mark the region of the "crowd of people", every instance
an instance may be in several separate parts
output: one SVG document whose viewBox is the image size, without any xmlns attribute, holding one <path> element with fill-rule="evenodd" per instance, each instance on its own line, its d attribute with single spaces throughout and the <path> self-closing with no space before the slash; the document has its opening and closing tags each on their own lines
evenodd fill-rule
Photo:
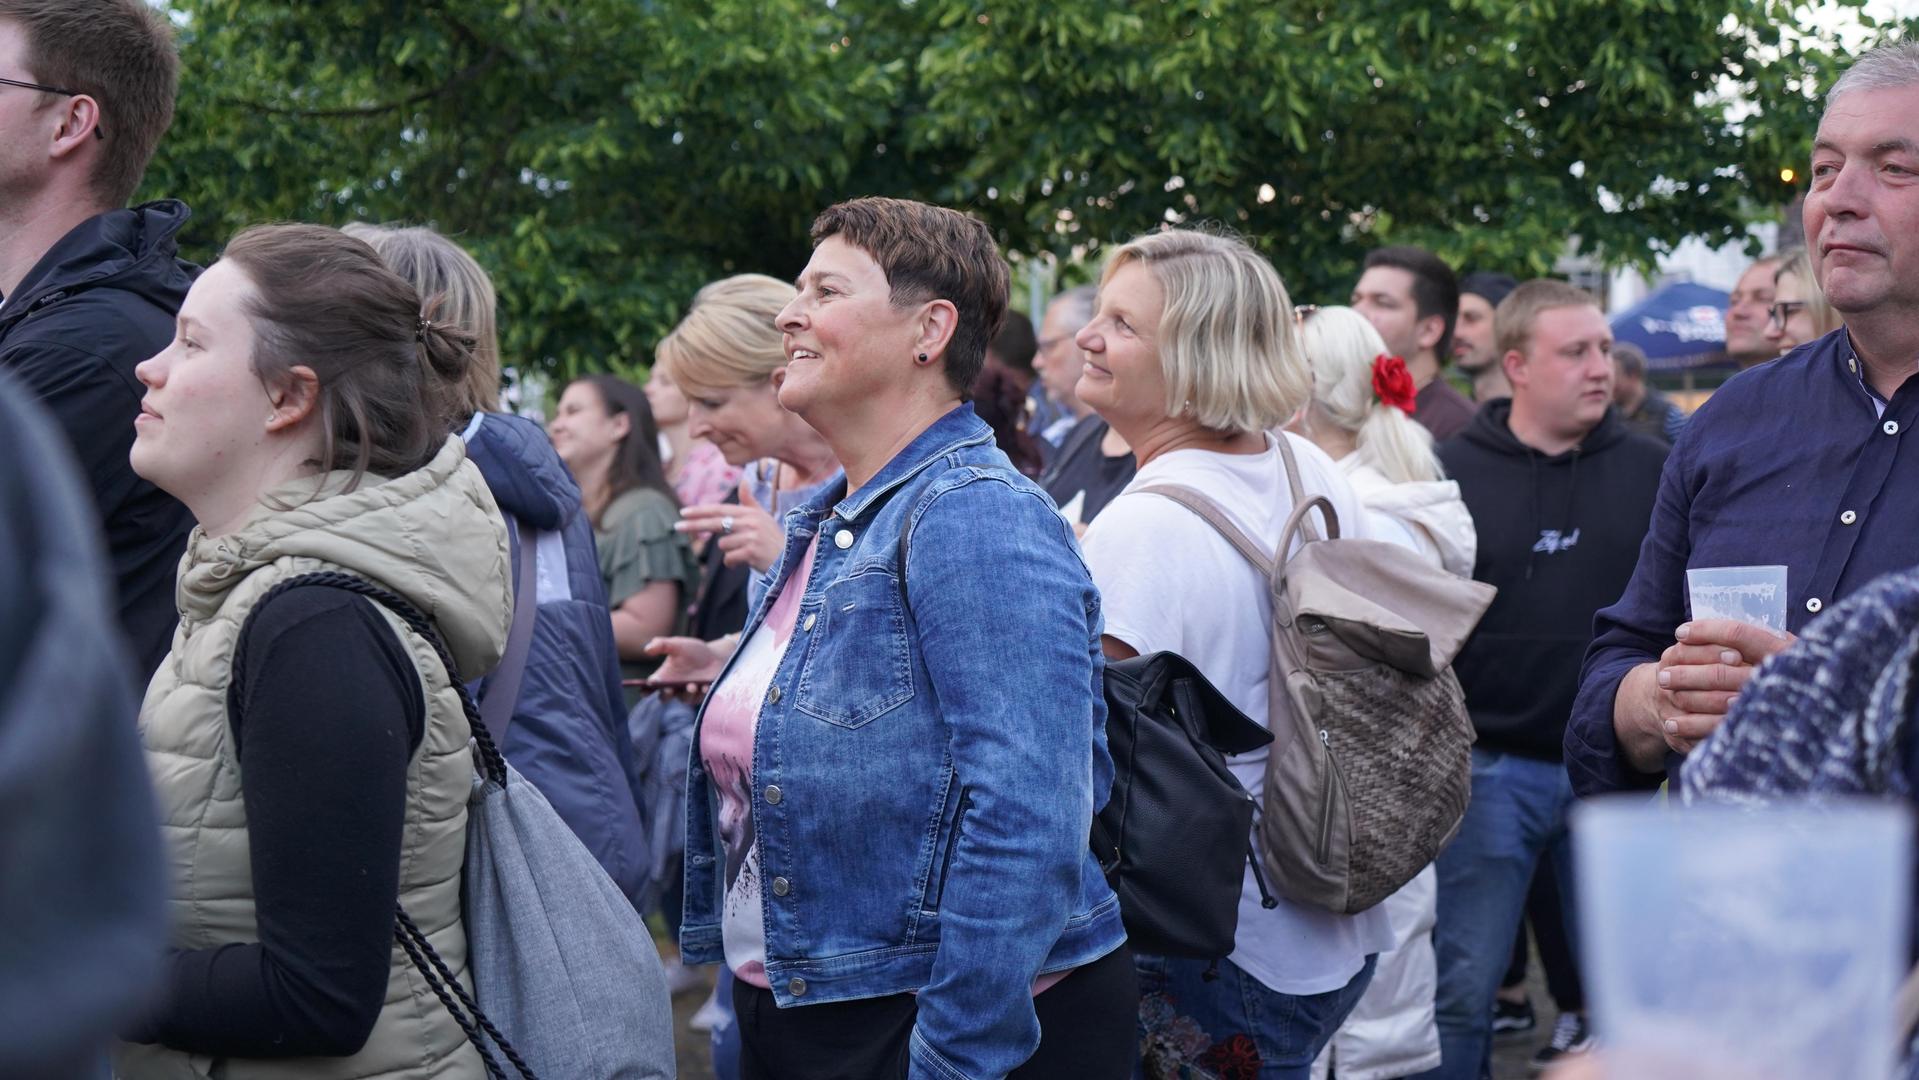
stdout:
<svg viewBox="0 0 1919 1080">
<path fill-rule="evenodd" d="M 1822 790 L 1911 798 L 1919 762 L 1904 700 L 1806 689 L 1911 668 L 1919 647 L 1860 630 L 1912 609 L 1918 491 L 1898 462 L 1919 409 L 1919 45 L 1863 54 L 1827 97 L 1804 203 L 1807 247 L 1757 261 L 1726 312 L 1727 351 L 1742 369 L 1690 417 L 1648 384 L 1646 356 L 1614 341 L 1599 301 L 1565 282 L 1457 269 L 1418 247 L 1371 251 L 1343 304 L 1298 303 L 1277 265 L 1226 231 L 1166 227 L 1113 248 L 1094 283 L 1060 292 L 1030 319 L 1008 309 L 1008 269 L 987 226 L 956 210 L 874 196 L 824 208 L 795 282 L 750 272 L 708 283 L 656 349 L 645 386 L 599 373 L 563 385 L 545 426 L 502 410 L 496 291 L 484 268 L 448 236 L 424 226 L 267 224 L 240 230 L 205 269 L 178 258 L 179 202 L 126 206 L 172 117 L 178 68 L 171 26 L 141 0 L 0 0 L 0 440 L 16 464 L 0 480 L 0 803 L 10 944 L 0 969 L 0 1074 L 29 1077 L 486 1077 L 510 1045 L 455 1004 L 475 994 L 464 901 L 478 745 L 535 788 L 633 909 L 673 939 L 665 989 L 711 993 L 698 1015 L 719 1077 L 1486 1078 L 1494 1039 L 1538 1024 L 1525 974 L 1537 955 L 1558 1013 L 1536 1069 L 1590 1051 L 1569 818 L 1575 800 L 1607 792 L 1774 796 Z M 1289 787 L 1289 718 L 1317 717 L 1324 789 L 1405 811 L 1419 794 L 1382 773 L 1353 793 L 1344 715 L 1393 720 L 1402 701 L 1328 689 L 1296 642 L 1352 632 L 1286 570 L 1306 545 L 1351 542 L 1400 573 L 1492 587 L 1456 654 L 1389 612 L 1351 649 L 1416 677 L 1475 739 L 1450 762 L 1471 790 L 1442 847 L 1356 905 L 1332 904 L 1288 870 L 1347 858 L 1331 811 Z M 1154 762 L 1109 739 L 1105 668 L 1160 654 L 1183 657 L 1225 710 L 1269 729 L 1273 744 L 1213 760 L 1262 821 L 1228 866 L 1231 945 L 1210 956 L 1149 949 L 1127 859 L 1088 843 L 1121 769 L 1150 775 Z M 1688 615 L 1688 568 L 1766 563 L 1788 567 L 1791 633 Z M 1354 571 L 1338 610 L 1391 608 L 1382 579 Z M 1320 813 L 1316 850 L 1286 851 L 1281 816 Z M 668 990 L 634 986 L 643 1009 L 665 1013 Z"/>
</svg>

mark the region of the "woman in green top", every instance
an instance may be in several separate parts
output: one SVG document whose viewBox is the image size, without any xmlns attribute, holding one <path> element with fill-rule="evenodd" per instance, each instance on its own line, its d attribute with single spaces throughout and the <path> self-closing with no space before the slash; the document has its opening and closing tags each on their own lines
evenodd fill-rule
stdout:
<svg viewBox="0 0 1919 1080">
<path fill-rule="evenodd" d="M 677 633 L 699 580 L 699 569 L 686 539 L 673 529 L 679 510 L 659 457 L 657 429 L 644 393 L 637 387 L 611 375 L 593 375 L 574 380 L 565 387 L 548 432 L 556 450 L 581 487 L 583 506 L 591 518 L 623 673 L 629 679 L 643 677 L 659 664 L 657 658 L 645 656 L 642 646 L 655 637 Z"/>
</svg>

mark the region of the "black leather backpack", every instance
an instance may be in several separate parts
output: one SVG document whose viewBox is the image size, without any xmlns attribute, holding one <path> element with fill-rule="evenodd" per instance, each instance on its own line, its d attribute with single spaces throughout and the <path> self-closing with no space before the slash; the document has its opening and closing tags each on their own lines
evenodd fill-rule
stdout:
<svg viewBox="0 0 1919 1080">
<path fill-rule="evenodd" d="M 1266 908 L 1278 905 L 1267 890 L 1251 837 L 1255 802 L 1227 767 L 1224 755 L 1249 752 L 1273 742 L 1272 733 L 1246 717 L 1186 659 L 1168 651 L 1105 663 L 1108 746 L 1116 774 L 1109 800 L 1091 824 L 1090 845 L 1119 901 L 1123 924 L 1136 952 L 1215 960 L 1233 952 L 1243 865 L 1251 865 Z M 904 573 L 909 548 L 910 516 L 899 537 L 899 588 L 909 619 L 912 611 Z"/>
<path fill-rule="evenodd" d="M 1189 661 L 1169 651 L 1108 663 L 1105 670 L 1108 746 L 1116 772 L 1110 799 L 1094 819 L 1091 840 L 1102 869 L 1119 898 L 1123 922 L 1135 951 L 1167 956 L 1215 959 L 1232 953 L 1245 864 L 1261 873 L 1251 848 L 1254 800 L 1227 768 L 1224 755 L 1248 752 L 1271 743 L 1273 736 L 1234 707 Z"/>
</svg>

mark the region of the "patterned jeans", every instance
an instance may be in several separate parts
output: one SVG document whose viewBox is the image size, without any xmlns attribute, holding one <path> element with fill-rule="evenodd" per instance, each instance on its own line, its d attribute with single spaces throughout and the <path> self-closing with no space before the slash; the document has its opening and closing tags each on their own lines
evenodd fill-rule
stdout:
<svg viewBox="0 0 1919 1080">
<path fill-rule="evenodd" d="M 1377 958 L 1369 955 L 1363 967 L 1344 988 L 1315 995 L 1290 995 L 1271 990 L 1224 958 L 1217 962 L 1216 978 L 1205 978 L 1210 962 L 1136 954 L 1140 980 L 1141 1060 L 1138 1075 L 1146 1080 L 1184 1080 L 1191 1077 L 1224 1080 L 1308 1080 L 1312 1063 L 1359 1000 L 1372 977 Z"/>
</svg>

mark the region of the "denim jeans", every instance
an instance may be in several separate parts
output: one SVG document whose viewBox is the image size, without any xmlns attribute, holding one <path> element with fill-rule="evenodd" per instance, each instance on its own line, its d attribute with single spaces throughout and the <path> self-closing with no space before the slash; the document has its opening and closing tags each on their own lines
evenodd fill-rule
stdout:
<svg viewBox="0 0 1919 1080">
<path fill-rule="evenodd" d="M 1372 977 L 1378 957 L 1369 955 L 1361 969 L 1344 988 L 1315 995 L 1292 995 L 1271 990 L 1224 958 L 1217 962 L 1216 978 L 1207 978 L 1209 961 L 1135 955 L 1140 978 L 1141 1062 L 1139 1076 L 1149 1080 L 1215 1076 L 1223 1080 L 1308 1080 L 1312 1063 L 1359 1000 Z"/>
<path fill-rule="evenodd" d="M 1573 798 L 1566 769 L 1559 763 L 1475 748 L 1472 752 L 1472 798 L 1458 834 L 1437 860 L 1438 898 L 1435 944 L 1438 973 L 1436 1008 L 1442 1051 L 1442 1065 L 1422 1075 L 1421 1080 L 1481 1080 L 1489 1074 L 1492 1000 L 1506 970 L 1535 867 L 1547 853 L 1556 876 L 1568 940 L 1577 942 L 1568 815 Z"/>
</svg>

